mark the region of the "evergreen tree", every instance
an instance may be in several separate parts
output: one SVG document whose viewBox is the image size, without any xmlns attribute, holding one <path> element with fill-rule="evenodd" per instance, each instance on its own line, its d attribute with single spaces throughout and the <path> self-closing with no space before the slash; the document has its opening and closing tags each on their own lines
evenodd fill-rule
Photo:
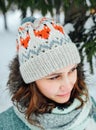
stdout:
<svg viewBox="0 0 96 130">
<path fill-rule="evenodd" d="M 52 0 L 35 0 L 36 2 L 35 1 L 36 5 L 36 7 L 35 5 L 36 9 L 40 10 L 43 16 L 45 16 L 49 11 L 50 13 L 53 17 L 53 7 Z"/>
<path fill-rule="evenodd" d="M 81 0 L 76 0 L 78 1 L 73 0 L 67 1 L 68 0 L 64 0 L 65 19 L 65 24 L 69 22 L 70 23 L 72 23 L 75 29 L 74 31 L 69 34 L 72 39 L 73 42 L 77 43 L 77 46 L 80 52 L 82 58 L 82 62 L 83 64 L 84 57 L 83 53 L 85 52 L 85 53 L 87 57 L 87 61 L 89 62 L 91 70 L 92 73 L 93 71 L 93 64 L 92 60 L 95 55 L 96 57 L 96 1 L 94 0 L 90 0 L 90 6 L 87 4 L 85 0 L 82 3 Z M 89 31 L 84 28 L 84 26 L 86 22 L 90 17 L 91 17 L 94 23 L 94 26 L 90 28 L 90 30 Z M 86 14 L 89 10 L 89 15 L 86 15 Z M 82 44 L 83 42 L 83 46 Z"/>
<path fill-rule="evenodd" d="M 4 25 L 6 30 L 8 30 L 7 22 L 7 18 L 6 14 L 9 9 L 11 5 L 11 0 L 7 1 L 8 0 L 0 0 L 0 11 L 2 12 L 4 19 Z"/>
<path fill-rule="evenodd" d="M 13 3 L 14 4 L 16 5 L 18 9 L 20 9 L 22 14 L 22 18 L 26 17 L 27 9 L 29 6 L 31 2 L 31 0 L 26 0 L 28 1 L 24 0 L 23 1 L 21 0 L 14 0 Z"/>
</svg>

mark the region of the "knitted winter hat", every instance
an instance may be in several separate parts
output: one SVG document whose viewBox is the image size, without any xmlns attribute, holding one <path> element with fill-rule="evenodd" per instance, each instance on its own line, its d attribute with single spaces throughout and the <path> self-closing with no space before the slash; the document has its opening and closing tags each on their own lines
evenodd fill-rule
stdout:
<svg viewBox="0 0 96 130">
<path fill-rule="evenodd" d="M 40 18 L 36 19 L 32 17 L 30 17 L 24 19 L 21 26 L 19 27 L 18 31 L 17 46 L 19 59 L 20 65 L 20 70 L 22 77 L 25 82 L 26 83 L 30 83 L 46 76 L 62 68 L 72 64 L 78 64 L 80 61 L 80 57 L 77 49 L 74 43 L 73 44 L 69 37 L 65 32 L 62 26 L 58 24 L 51 19 L 47 18 Z"/>
</svg>

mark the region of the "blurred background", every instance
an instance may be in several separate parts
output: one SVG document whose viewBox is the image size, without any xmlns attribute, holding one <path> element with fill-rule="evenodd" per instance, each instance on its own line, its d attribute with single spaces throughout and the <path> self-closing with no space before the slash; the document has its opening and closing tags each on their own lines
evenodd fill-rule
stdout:
<svg viewBox="0 0 96 130">
<path fill-rule="evenodd" d="M 32 16 L 37 18 L 40 17 L 44 16 L 55 19 L 56 21 L 60 23 L 64 26 L 65 30 L 70 36 L 73 42 L 75 42 L 78 49 L 82 58 L 82 63 L 84 68 L 86 80 L 85 81 L 88 87 L 90 93 L 95 99 L 96 101 L 96 0 L 82 0 L 84 1 L 78 0 L 26 0 L 0 0 L 0 112 L 2 112 L 12 105 L 10 98 L 11 99 L 6 83 L 7 85 L 9 70 L 8 66 L 11 61 L 14 57 L 16 53 L 16 41 L 17 29 L 21 22 L 24 17 Z"/>
</svg>

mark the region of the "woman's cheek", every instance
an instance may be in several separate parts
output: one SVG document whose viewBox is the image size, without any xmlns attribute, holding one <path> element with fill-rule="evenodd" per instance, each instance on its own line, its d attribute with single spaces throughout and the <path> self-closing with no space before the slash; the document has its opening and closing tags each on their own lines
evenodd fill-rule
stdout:
<svg viewBox="0 0 96 130">
<path fill-rule="evenodd" d="M 77 69 L 75 72 L 70 75 L 70 80 L 72 84 L 75 84 L 77 80 Z"/>
</svg>

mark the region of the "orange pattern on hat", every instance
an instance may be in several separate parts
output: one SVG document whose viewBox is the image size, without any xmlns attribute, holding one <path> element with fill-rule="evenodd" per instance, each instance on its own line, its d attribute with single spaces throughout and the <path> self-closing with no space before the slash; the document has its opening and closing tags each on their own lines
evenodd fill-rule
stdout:
<svg viewBox="0 0 96 130">
<path fill-rule="evenodd" d="M 25 47 L 26 49 L 28 47 L 28 43 L 30 39 L 30 36 L 28 31 L 25 38 L 20 37 L 20 41 L 21 45 Z"/>
<path fill-rule="evenodd" d="M 46 39 L 48 39 L 50 31 L 50 28 L 46 25 L 45 24 L 42 30 L 40 30 L 36 31 L 38 30 L 34 30 L 34 32 L 35 36 Z"/>
<path fill-rule="evenodd" d="M 64 34 L 63 28 L 59 25 L 52 23 L 53 27 L 57 30 Z"/>
<path fill-rule="evenodd" d="M 19 27 L 18 31 L 23 31 L 25 29 L 23 27 Z"/>
</svg>

